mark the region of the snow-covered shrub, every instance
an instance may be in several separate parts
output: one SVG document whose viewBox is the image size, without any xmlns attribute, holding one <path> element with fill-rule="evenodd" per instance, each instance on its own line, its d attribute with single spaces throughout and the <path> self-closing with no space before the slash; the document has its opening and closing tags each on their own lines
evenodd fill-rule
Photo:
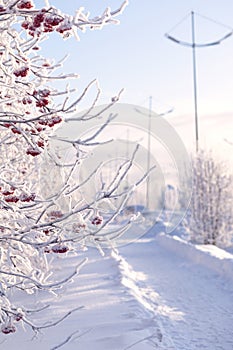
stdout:
<svg viewBox="0 0 233 350">
<path fill-rule="evenodd" d="M 16 325 L 19 320 L 35 329 L 39 329 L 30 322 L 30 313 L 22 306 L 14 306 L 14 291 L 19 290 L 29 294 L 39 290 L 55 288 L 72 278 L 78 271 L 83 261 L 77 263 L 77 268 L 60 282 L 54 277 L 47 259 L 48 254 L 65 254 L 74 249 L 77 242 L 84 244 L 88 236 L 94 237 L 95 232 L 103 225 L 102 218 L 96 210 L 95 203 L 86 203 L 80 202 L 61 208 L 60 203 L 66 200 L 72 204 L 72 197 L 80 188 L 81 184 L 75 186 L 69 183 L 70 175 L 79 162 L 78 156 L 86 145 L 81 140 L 75 144 L 77 158 L 73 164 L 60 164 L 50 153 L 50 137 L 56 127 L 66 120 L 68 113 L 74 112 L 91 84 L 85 90 L 80 96 L 71 97 L 72 93 L 68 87 L 63 91 L 56 89 L 54 81 L 76 79 L 76 73 L 56 75 L 56 69 L 62 65 L 38 54 L 42 41 L 50 38 L 50 32 L 65 38 L 74 36 L 78 37 L 78 32 L 89 28 L 99 29 L 106 24 L 116 22 L 115 16 L 121 12 L 126 2 L 117 10 L 112 12 L 108 7 L 101 16 L 91 19 L 81 7 L 74 16 L 67 15 L 45 2 L 45 7 L 37 9 L 32 0 L 0 0 L 0 7 L 0 113 L 0 327 L 3 333 L 8 334 L 16 331 Z M 51 180 L 53 191 L 42 191 L 41 185 L 49 187 L 48 183 L 39 181 L 45 156 L 49 159 L 51 166 L 43 173 L 43 177 Z M 50 170 L 54 167 L 64 169 L 63 176 L 58 185 Z M 112 197 L 113 191 L 98 196 L 97 201 Z M 67 235 L 68 229 L 72 231 L 72 235 Z M 109 103 L 116 102 L 116 98 Z"/>
<path fill-rule="evenodd" d="M 230 244 L 233 233 L 233 200 L 232 183 L 233 177 L 229 172 L 226 164 L 215 157 L 213 153 L 201 150 L 193 158 L 193 189 L 192 198 L 189 211 L 186 218 L 191 240 L 195 242 L 223 246 Z"/>
</svg>

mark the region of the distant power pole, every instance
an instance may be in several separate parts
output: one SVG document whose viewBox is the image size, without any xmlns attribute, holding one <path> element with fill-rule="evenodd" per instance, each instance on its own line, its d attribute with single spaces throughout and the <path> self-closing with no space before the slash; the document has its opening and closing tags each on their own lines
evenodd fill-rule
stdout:
<svg viewBox="0 0 233 350">
<path fill-rule="evenodd" d="M 148 125 L 148 129 L 147 150 L 147 168 L 148 176 L 147 174 L 146 192 L 146 204 L 148 210 L 150 206 L 150 174 L 149 176 L 150 167 L 151 147 L 151 123 L 152 105 L 152 96 L 150 96 L 149 99 L 149 106 Z"/>
<path fill-rule="evenodd" d="M 151 163 L 151 134 L 153 130 L 152 129 L 152 118 L 154 118 L 155 116 L 152 117 L 152 101 L 153 97 L 151 96 L 149 96 L 149 108 L 147 118 L 148 116 L 147 133 L 147 172 L 148 174 L 146 184 L 146 206 L 148 210 L 150 207 L 150 199 L 151 193 L 150 182 L 151 184 L 150 176 L 149 171 L 150 173 Z M 169 113 L 173 112 L 173 108 L 171 108 L 166 110 L 165 110 L 161 113 L 157 114 L 156 112 L 156 117 L 163 117 L 168 115 Z"/>
<path fill-rule="evenodd" d="M 197 90 L 197 79 L 196 58 L 196 48 L 198 47 L 202 48 L 205 47 L 214 46 L 219 44 L 224 40 L 230 37 L 233 33 L 232 27 L 230 32 L 229 32 L 219 40 L 207 43 L 201 44 L 196 43 L 195 32 L 195 14 L 192 10 L 191 15 L 191 24 L 192 40 L 191 42 L 187 42 L 181 41 L 179 40 L 167 33 L 165 35 L 167 38 L 180 45 L 192 48 L 192 53 L 193 75 L 193 79 L 194 101 L 194 105 L 195 127 L 195 133 L 196 147 L 196 151 L 198 151 L 199 147 L 199 140 L 198 119 L 198 111 Z M 229 29 L 230 27 L 224 25 L 210 19 L 206 17 L 202 16 L 203 17 L 213 22 Z M 176 25 L 173 29 L 177 27 Z M 179 24 L 181 23 L 180 21 Z"/>
</svg>

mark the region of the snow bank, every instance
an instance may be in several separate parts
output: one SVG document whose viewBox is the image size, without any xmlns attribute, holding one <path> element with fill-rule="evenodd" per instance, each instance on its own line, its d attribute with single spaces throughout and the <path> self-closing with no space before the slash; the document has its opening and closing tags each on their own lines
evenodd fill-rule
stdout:
<svg viewBox="0 0 233 350">
<path fill-rule="evenodd" d="M 188 242 L 176 236 L 169 236 L 164 233 L 159 233 L 155 239 L 158 244 L 164 247 L 174 253 L 189 260 L 194 263 L 204 266 L 213 271 L 217 273 L 224 278 L 229 279 L 233 282 L 233 255 L 229 253 L 224 250 L 212 245 L 195 245 Z"/>
</svg>

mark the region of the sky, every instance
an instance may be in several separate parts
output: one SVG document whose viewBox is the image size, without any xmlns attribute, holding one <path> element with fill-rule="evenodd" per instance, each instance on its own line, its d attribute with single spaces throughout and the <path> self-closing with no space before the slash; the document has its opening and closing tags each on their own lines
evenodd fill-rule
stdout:
<svg viewBox="0 0 233 350">
<path fill-rule="evenodd" d="M 191 48 L 181 46 L 167 39 L 164 34 L 168 32 L 177 39 L 191 42 L 191 11 L 195 11 L 195 26 L 196 42 L 204 43 L 218 40 L 231 31 L 233 27 L 233 2 L 229 0 L 179 0 L 175 1 L 167 0 L 160 1 L 156 0 L 129 0 L 129 4 L 118 18 L 121 25 L 110 25 L 99 31 L 88 31 L 84 34 L 80 34 L 81 41 L 77 42 L 73 39 L 67 39 L 63 45 L 58 37 L 53 37 L 53 45 L 45 42 L 46 55 L 60 58 L 69 52 L 69 57 L 63 70 L 75 71 L 81 75 L 77 88 L 81 91 L 92 79 L 97 78 L 103 92 L 100 102 L 105 103 L 121 89 L 125 89 L 120 102 L 134 104 L 149 108 L 149 97 L 152 96 L 152 108 L 155 112 L 162 113 L 173 107 L 173 112 L 166 117 L 176 128 L 185 142 L 194 141 L 194 114 L 193 91 L 192 52 Z M 232 114 L 233 110 L 233 66 L 232 62 L 233 52 L 233 35 L 219 45 L 211 47 L 197 49 L 197 83 L 198 109 L 200 136 L 204 146 L 208 145 L 209 139 L 213 143 L 226 138 L 232 140 L 231 133 L 233 126 Z M 50 0 L 50 4 L 62 9 L 66 13 L 72 13 L 82 5 L 93 17 L 102 13 L 107 6 L 116 9 L 121 5 L 121 0 L 74 0 L 70 1 L 56 0 Z M 191 133 L 188 137 L 184 124 L 189 126 Z M 180 25 L 176 26 L 185 16 L 186 18 Z"/>
</svg>

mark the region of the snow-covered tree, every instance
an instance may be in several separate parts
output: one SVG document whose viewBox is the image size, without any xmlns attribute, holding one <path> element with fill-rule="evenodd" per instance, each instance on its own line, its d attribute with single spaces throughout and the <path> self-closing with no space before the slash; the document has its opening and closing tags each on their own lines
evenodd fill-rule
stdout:
<svg viewBox="0 0 233 350">
<path fill-rule="evenodd" d="M 232 176 L 229 172 L 226 164 L 220 160 L 217 159 L 212 152 L 200 151 L 193 158 L 193 190 L 192 197 L 188 219 L 188 223 L 191 239 L 195 242 L 225 246 L 229 244 L 233 236 L 233 205 Z"/>
<path fill-rule="evenodd" d="M 60 40 L 74 36 L 78 37 L 79 32 L 88 29 L 99 29 L 110 23 L 116 23 L 115 17 L 123 11 L 126 1 L 117 10 L 111 11 L 108 7 L 100 17 L 91 18 L 82 7 L 76 11 L 75 15 L 68 15 L 53 7 L 46 0 L 44 8 L 37 8 L 33 0 L 0 0 L 0 157 L 1 161 L 0 166 L 0 323 L 1 331 L 6 334 L 16 332 L 16 325 L 19 320 L 35 329 L 39 329 L 30 320 L 30 312 L 22 306 L 14 306 L 14 291 L 19 290 L 33 294 L 36 290 L 53 289 L 71 279 L 78 271 L 85 261 L 78 262 L 78 267 L 61 281 L 53 275 L 47 257 L 51 254 L 65 254 L 75 249 L 75 243 L 85 244 L 87 238 L 97 244 L 102 239 L 106 239 L 106 233 L 101 237 L 101 230 L 107 226 L 111 218 L 106 223 L 98 209 L 98 203 L 108 200 L 115 196 L 120 181 L 126 174 L 131 165 L 130 161 L 123 165 L 112 181 L 111 188 L 105 188 L 92 202 L 74 201 L 72 199 L 82 187 L 82 183 L 73 183 L 71 175 L 79 165 L 86 146 L 93 142 L 97 133 L 86 140 L 76 140 L 73 146 L 76 152 L 76 159 L 70 164 L 59 163 L 59 158 L 54 155 L 50 146 L 51 135 L 56 127 L 67 121 L 68 114 L 75 112 L 79 103 L 87 92 L 92 83 L 78 96 L 68 87 L 61 91 L 56 88 L 56 81 L 76 79 L 76 73 L 56 75 L 56 70 L 63 65 L 39 54 L 40 46 L 44 40 L 49 39 L 51 33 L 62 36 Z M 60 174 L 62 168 L 62 177 L 52 178 L 56 171 Z M 111 99 L 109 106 L 117 102 L 118 96 Z M 112 115 L 103 124 L 100 130 L 111 121 Z M 90 174 L 84 181 L 86 183 L 94 174 Z M 78 122 L 88 117 L 87 112 Z M 123 202 L 128 193 L 123 193 Z M 46 173 L 45 160 L 48 167 Z M 97 88 L 97 98 L 100 93 Z M 63 207 L 61 203 L 68 203 Z M 92 107 L 96 104 L 96 98 Z"/>
</svg>

